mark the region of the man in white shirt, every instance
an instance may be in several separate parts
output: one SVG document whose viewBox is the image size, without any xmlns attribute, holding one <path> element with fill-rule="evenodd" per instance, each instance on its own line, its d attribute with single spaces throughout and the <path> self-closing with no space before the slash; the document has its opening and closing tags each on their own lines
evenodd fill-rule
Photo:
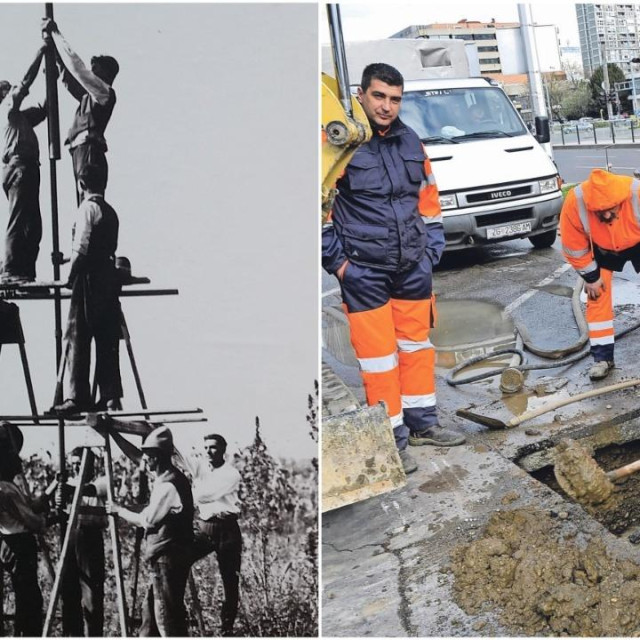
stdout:
<svg viewBox="0 0 640 640">
<path fill-rule="evenodd" d="M 105 200 L 99 167 L 88 165 L 83 169 L 78 181 L 78 187 L 83 197 L 73 225 L 72 262 L 67 286 L 72 289 L 66 335 L 69 347 L 68 363 L 69 379 L 67 398 L 63 403 L 54 406 L 53 412 L 67 416 L 94 409 L 90 385 L 90 370 L 91 340 L 95 338 L 96 352 L 96 376 L 100 394 L 97 410 L 116 410 L 121 408 L 122 388 L 119 365 L 119 340 L 121 332 L 121 315 L 119 299 L 120 282 L 115 265 L 115 254 L 118 242 L 119 221 L 116 212 Z"/>
<path fill-rule="evenodd" d="M 196 558 L 199 559 L 215 551 L 224 589 L 225 597 L 221 612 L 222 636 L 229 636 L 233 634 L 233 627 L 238 608 L 242 542 L 238 521 L 240 510 L 238 495 L 241 477 L 238 471 L 226 461 L 227 442 L 222 435 L 210 434 L 204 437 L 205 460 L 192 469 L 194 500 L 198 510 L 196 521 Z"/>
<path fill-rule="evenodd" d="M 112 85 L 119 71 L 119 65 L 113 57 L 104 55 L 91 57 L 89 69 L 58 30 L 56 23 L 49 19 L 44 19 L 42 25 L 44 41 L 49 43 L 49 37 L 53 40 L 59 60 L 62 64 L 61 73 L 62 82 L 69 92 L 79 103 L 72 125 L 64 143 L 68 145 L 72 157 L 74 176 L 77 182 L 84 168 L 90 164 L 99 167 L 102 185 L 102 190 L 106 189 L 108 174 L 108 166 L 106 158 L 107 145 L 105 137 L 105 132 L 117 99 Z"/>
</svg>

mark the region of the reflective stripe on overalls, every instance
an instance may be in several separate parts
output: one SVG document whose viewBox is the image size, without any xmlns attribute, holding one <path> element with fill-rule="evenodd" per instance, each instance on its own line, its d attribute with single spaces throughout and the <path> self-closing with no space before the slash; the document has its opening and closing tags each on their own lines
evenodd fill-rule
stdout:
<svg viewBox="0 0 640 640">
<path fill-rule="evenodd" d="M 588 324 L 591 352 L 596 362 L 605 360 L 614 361 L 614 330 L 613 321 L 614 317 L 612 297 L 612 270 L 600 267 L 600 277 L 604 284 L 604 289 L 598 299 L 594 300 L 587 297 L 586 316 Z M 584 200 L 581 186 L 574 189 L 581 223 L 586 234 L 591 238 L 591 232 L 587 210 Z M 635 219 L 640 227 L 640 199 L 637 194 L 640 187 L 640 181 L 634 179 L 631 184 L 631 203 Z M 584 270 L 578 270 L 581 275 L 595 270 L 598 266 L 594 259 Z M 580 257 L 590 251 L 590 246 L 585 252 L 571 251 L 564 247 L 564 251 L 568 254 L 576 257 Z"/>
</svg>

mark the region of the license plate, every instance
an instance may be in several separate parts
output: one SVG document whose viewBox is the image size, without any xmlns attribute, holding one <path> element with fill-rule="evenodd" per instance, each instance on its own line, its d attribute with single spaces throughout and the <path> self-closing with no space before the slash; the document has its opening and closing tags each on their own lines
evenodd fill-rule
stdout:
<svg viewBox="0 0 640 640">
<path fill-rule="evenodd" d="M 493 239 L 502 238 L 520 234 L 530 232 L 532 227 L 531 222 L 527 221 L 528 222 L 515 223 L 498 227 L 487 229 L 487 239 Z"/>
</svg>

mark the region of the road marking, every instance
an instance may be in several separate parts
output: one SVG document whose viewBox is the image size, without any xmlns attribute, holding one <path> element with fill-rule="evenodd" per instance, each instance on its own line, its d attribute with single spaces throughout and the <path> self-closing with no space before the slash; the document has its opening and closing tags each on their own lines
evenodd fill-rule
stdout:
<svg viewBox="0 0 640 640">
<path fill-rule="evenodd" d="M 530 289 L 504 308 L 504 314 L 510 314 L 517 308 L 537 293 L 539 288 L 550 283 L 571 268 L 570 263 L 565 263 L 553 272 L 552 274 L 535 285 L 533 289 Z"/>
</svg>

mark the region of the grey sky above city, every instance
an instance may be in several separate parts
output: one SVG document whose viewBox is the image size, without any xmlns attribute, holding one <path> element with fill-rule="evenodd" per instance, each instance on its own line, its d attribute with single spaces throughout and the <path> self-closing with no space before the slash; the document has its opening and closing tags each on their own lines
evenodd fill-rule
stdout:
<svg viewBox="0 0 640 640">
<path fill-rule="evenodd" d="M 517 2 L 499 2 L 479 3 L 475 2 L 431 3 L 402 2 L 390 4 L 386 3 L 365 3 L 347 2 L 340 5 L 345 41 L 350 41 L 385 38 L 412 24 L 421 24 L 449 22 L 456 22 L 462 19 L 485 21 L 489 21 L 493 18 L 499 22 L 518 22 Z M 533 18 L 538 24 L 554 24 L 558 26 L 562 45 L 579 46 L 575 7 L 573 3 L 560 1 L 553 3 L 531 3 Z M 328 43 L 328 33 L 324 12 L 321 17 L 321 40 Z"/>
<path fill-rule="evenodd" d="M 307 403 L 318 369 L 317 63 L 317 6 L 306 4 L 54 4 L 55 17 L 64 36 L 86 62 L 95 54 L 113 54 L 120 62 L 120 73 L 113 85 L 119 98 L 107 132 L 109 171 L 107 198 L 120 214 L 120 254 L 130 258 L 134 275 L 150 276 L 153 287 L 179 288 L 180 296 L 123 300 L 123 305 L 148 402 L 152 408 L 203 407 L 210 424 L 175 426 L 182 436 L 219 430 L 236 446 L 252 441 L 255 415 L 261 418 L 264 439 L 275 454 L 309 458 L 318 451 L 308 434 Z M 20 81 L 41 43 L 40 24 L 45 4 L 0 4 L 0 78 Z M 25 302 L 20 304 L 39 410 L 52 404 L 55 382 L 53 303 Z M 6 346 L 0 357 L 3 413 L 28 413 L 28 402 L 16 347 Z M 75 194 L 69 154 L 64 148 L 58 166 L 61 249 L 69 255 Z M 45 231 L 38 266 L 38 277 L 51 280 L 51 230 L 46 127 L 39 127 L 43 179 L 41 198 Z M 126 409 L 140 407 L 123 344 L 121 351 Z M 60 115 L 63 140 L 76 106 L 60 85 Z M 40 74 L 24 106 L 44 98 L 44 76 Z M 44 449 L 54 440 L 53 430 L 39 429 L 38 442 Z M 0 224 L 6 227 L 6 198 L 0 205 Z M 74 429 L 68 429 L 72 447 Z"/>
</svg>

